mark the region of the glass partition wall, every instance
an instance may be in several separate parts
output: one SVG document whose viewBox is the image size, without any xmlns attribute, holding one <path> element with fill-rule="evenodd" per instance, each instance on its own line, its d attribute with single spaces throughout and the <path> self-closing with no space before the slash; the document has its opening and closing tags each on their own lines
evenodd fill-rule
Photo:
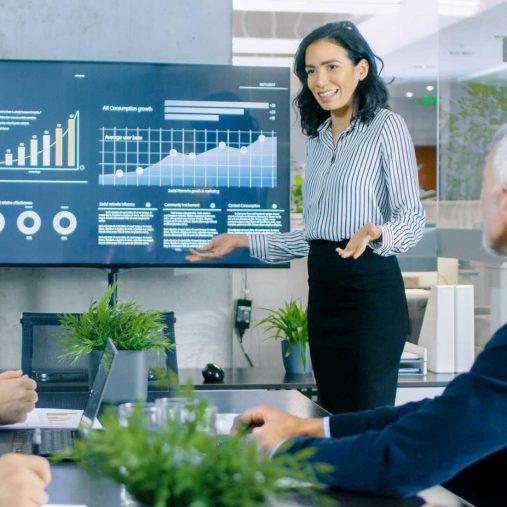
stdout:
<svg viewBox="0 0 507 507">
<path fill-rule="evenodd" d="M 483 1 L 468 2 L 472 15 L 463 17 L 439 15 L 438 68 L 439 103 L 438 112 L 438 193 L 436 221 L 439 233 L 439 255 L 453 257 L 455 264 L 451 261 L 440 263 L 439 275 L 446 273 L 456 274 L 458 283 L 474 284 L 476 353 L 480 351 L 494 330 L 507 321 L 507 314 L 504 309 L 507 289 L 507 274 L 502 262 L 483 253 L 476 245 L 481 239 L 482 222 L 480 208 L 480 194 L 484 159 L 490 148 L 493 135 L 500 125 L 507 122 L 507 1 Z"/>
</svg>

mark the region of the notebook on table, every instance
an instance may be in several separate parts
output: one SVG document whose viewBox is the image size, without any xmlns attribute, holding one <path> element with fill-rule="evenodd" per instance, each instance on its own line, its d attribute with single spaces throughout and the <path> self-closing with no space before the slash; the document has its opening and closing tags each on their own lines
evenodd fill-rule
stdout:
<svg viewBox="0 0 507 507">
<path fill-rule="evenodd" d="M 32 454 L 35 450 L 39 455 L 48 457 L 59 451 L 73 446 L 74 439 L 85 438 L 97 419 L 105 390 L 109 381 L 110 375 L 116 358 L 117 350 L 112 340 L 108 339 L 105 349 L 101 357 L 98 370 L 88 397 L 86 405 L 82 413 L 77 429 L 61 428 L 56 427 L 48 428 L 16 428 L 17 425 L 0 427 L 0 453 L 13 452 L 27 454 Z M 58 418 L 60 413 L 63 421 L 63 411 L 54 411 L 53 416 L 57 419 L 53 424 L 58 425 Z"/>
</svg>

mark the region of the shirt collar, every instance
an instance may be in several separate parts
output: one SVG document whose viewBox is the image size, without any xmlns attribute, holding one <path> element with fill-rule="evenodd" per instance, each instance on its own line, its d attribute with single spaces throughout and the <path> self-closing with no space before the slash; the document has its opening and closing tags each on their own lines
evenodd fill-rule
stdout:
<svg viewBox="0 0 507 507">
<path fill-rule="evenodd" d="M 332 149 L 334 149 L 332 138 L 331 117 L 328 117 L 318 128 L 318 135 L 321 141 L 328 145 Z M 350 125 L 344 132 L 350 132 L 357 128 L 360 132 L 365 125 L 360 119 L 357 115 L 352 121 Z"/>
</svg>

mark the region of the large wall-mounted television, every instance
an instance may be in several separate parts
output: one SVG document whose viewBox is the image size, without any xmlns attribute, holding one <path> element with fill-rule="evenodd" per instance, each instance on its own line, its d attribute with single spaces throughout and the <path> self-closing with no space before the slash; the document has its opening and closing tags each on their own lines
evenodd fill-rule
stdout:
<svg viewBox="0 0 507 507">
<path fill-rule="evenodd" d="M 95 266 L 188 266 L 185 256 L 189 249 L 204 245 L 214 235 L 225 231 L 264 234 L 289 231 L 289 69 L 211 65 L 0 60 L 0 265 Z M 239 251 L 211 265 L 222 266 L 266 266 L 244 251 Z"/>
</svg>

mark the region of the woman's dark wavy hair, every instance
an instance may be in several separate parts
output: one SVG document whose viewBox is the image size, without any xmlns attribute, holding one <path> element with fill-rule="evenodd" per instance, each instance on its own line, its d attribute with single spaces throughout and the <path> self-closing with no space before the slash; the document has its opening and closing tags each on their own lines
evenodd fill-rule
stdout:
<svg viewBox="0 0 507 507">
<path fill-rule="evenodd" d="M 356 89 L 354 99 L 354 116 L 367 123 L 372 120 L 378 108 L 388 108 L 388 93 L 387 88 L 379 75 L 384 65 L 382 59 L 375 55 L 367 42 L 354 24 L 348 21 L 325 24 L 314 30 L 302 40 L 295 55 L 294 72 L 302 84 L 302 89 L 295 98 L 293 103 L 299 110 L 301 121 L 301 126 L 303 133 L 314 138 L 318 132 L 318 127 L 330 116 L 330 112 L 322 109 L 309 89 L 307 83 L 307 75 L 305 67 L 305 59 L 306 51 L 309 45 L 319 40 L 328 40 L 334 42 L 345 49 L 349 57 L 356 66 L 362 58 L 368 61 L 369 67 L 368 73 L 364 80 L 360 81 Z M 380 64 L 380 72 L 377 66 L 377 59 Z"/>
</svg>

